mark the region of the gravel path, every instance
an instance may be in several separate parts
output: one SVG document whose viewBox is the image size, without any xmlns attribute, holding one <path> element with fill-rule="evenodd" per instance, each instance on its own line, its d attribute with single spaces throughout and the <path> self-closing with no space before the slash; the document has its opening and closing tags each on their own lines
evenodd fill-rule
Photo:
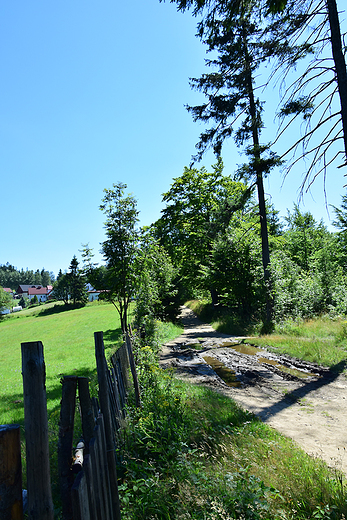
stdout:
<svg viewBox="0 0 347 520">
<path fill-rule="evenodd" d="M 162 367 L 175 366 L 178 377 L 188 378 L 191 382 L 211 385 L 232 398 L 244 408 L 252 412 L 269 425 L 294 440 L 310 455 L 320 457 L 329 465 L 342 471 L 347 475 L 347 379 L 341 368 L 341 373 L 333 374 L 326 368 L 284 356 L 277 356 L 263 349 L 246 350 L 244 346 L 237 347 L 240 340 L 244 338 L 217 333 L 210 325 L 203 324 L 190 309 L 182 306 L 180 318 L 184 326 L 184 334 L 163 346 L 160 361 Z M 238 386 L 227 386 L 203 358 L 208 356 L 219 362 L 236 373 Z M 298 369 L 305 377 L 296 377 Z M 286 373 L 278 368 L 278 364 L 285 367 Z"/>
</svg>

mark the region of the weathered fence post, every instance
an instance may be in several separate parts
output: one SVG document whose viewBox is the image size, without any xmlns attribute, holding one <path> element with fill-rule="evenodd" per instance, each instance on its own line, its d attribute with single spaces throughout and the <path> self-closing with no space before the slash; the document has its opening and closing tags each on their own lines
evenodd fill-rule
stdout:
<svg viewBox="0 0 347 520">
<path fill-rule="evenodd" d="M 116 463 L 114 445 L 114 436 L 112 432 L 108 391 L 107 374 L 108 369 L 105 357 L 103 338 L 103 332 L 94 332 L 96 361 L 99 387 L 99 398 L 101 411 L 104 417 L 107 457 L 107 461 L 109 468 L 113 517 L 116 520 L 120 520 L 121 517 L 117 478 Z"/>
<path fill-rule="evenodd" d="M 28 498 L 28 512 L 29 520 L 53 520 L 54 516 L 53 501 L 52 501 L 49 457 L 48 426 L 45 379 L 45 367 L 42 341 L 21 343 L 24 405 L 26 445 L 27 478 Z"/>
<path fill-rule="evenodd" d="M 0 425 L 0 516 L 1 520 L 23 520 L 22 487 L 21 449 L 20 446 L 20 425 Z"/>
<path fill-rule="evenodd" d="M 77 376 L 64 376 L 62 383 L 62 395 L 60 416 L 59 429 L 58 452 L 58 466 L 62 506 L 63 520 L 72 520 L 73 516 L 72 507 L 71 490 L 73 483 L 73 475 L 71 470 L 72 460 L 73 437 L 74 423 L 74 418 L 76 405 Z"/>
<path fill-rule="evenodd" d="M 131 370 L 133 378 L 135 392 L 136 406 L 139 407 L 141 406 L 139 385 L 137 375 L 134 358 L 133 353 L 132 346 L 130 338 L 128 334 L 126 334 L 126 342 L 128 353 L 130 365 Z"/>
<path fill-rule="evenodd" d="M 89 453 L 89 445 L 90 441 L 93 436 L 93 432 L 95 424 L 93 409 L 89 391 L 88 381 L 88 377 L 78 377 L 78 390 L 80 407 L 81 411 L 82 425 L 83 437 L 85 444 L 86 453 Z"/>
</svg>

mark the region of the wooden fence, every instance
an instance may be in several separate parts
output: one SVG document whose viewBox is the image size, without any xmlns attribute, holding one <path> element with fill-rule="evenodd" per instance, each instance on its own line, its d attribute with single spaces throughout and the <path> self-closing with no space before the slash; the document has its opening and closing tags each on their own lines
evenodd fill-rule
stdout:
<svg viewBox="0 0 347 520">
<path fill-rule="evenodd" d="M 106 362 L 102 332 L 95 332 L 94 336 L 96 361 L 99 387 L 98 399 L 90 397 L 87 377 L 64 376 L 62 380 L 62 395 L 59 428 L 58 453 L 58 467 L 62 505 L 63 520 L 120 520 L 121 516 L 117 481 L 116 458 L 116 442 L 117 434 L 125 418 L 127 397 L 130 387 L 134 386 L 136 402 L 140 406 L 140 395 L 130 338 L 127 335 L 126 341 L 112 357 L 109 368 Z M 22 362 L 26 447 L 28 520 L 53 520 L 54 514 L 51 490 L 48 445 L 48 427 L 43 346 L 41 342 L 22 343 Z M 0 426 L 0 520 L 23 520 L 23 515 L 19 428 L 18 425 Z M 81 417 L 83 437 L 77 446 L 73 457 L 74 420 L 77 394 Z"/>
</svg>

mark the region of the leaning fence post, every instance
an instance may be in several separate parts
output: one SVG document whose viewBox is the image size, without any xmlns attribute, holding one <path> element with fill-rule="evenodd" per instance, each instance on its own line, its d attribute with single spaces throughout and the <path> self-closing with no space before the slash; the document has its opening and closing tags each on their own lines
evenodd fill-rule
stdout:
<svg viewBox="0 0 347 520">
<path fill-rule="evenodd" d="M 113 518 L 116 520 L 120 520 L 121 517 L 117 478 L 116 463 L 114 445 L 114 437 L 112 434 L 112 426 L 111 422 L 109 401 L 107 377 L 107 371 L 108 369 L 105 357 L 103 337 L 103 332 L 94 332 L 95 346 L 95 350 L 99 388 L 99 398 L 101 411 L 104 417 L 105 426 L 106 448 L 108 456 L 107 460 L 109 467 L 111 494 L 113 513 Z"/>
<path fill-rule="evenodd" d="M 1 520 L 23 520 L 22 487 L 21 449 L 20 446 L 20 425 L 0 425 L 0 516 Z"/>
<path fill-rule="evenodd" d="M 73 516 L 72 505 L 71 490 L 73 483 L 73 475 L 71 470 L 72 460 L 73 437 L 74 425 L 74 419 L 76 404 L 76 400 L 77 376 L 65 376 L 62 380 L 62 395 L 60 416 L 59 429 L 58 452 L 58 465 L 62 506 L 63 520 L 72 520 Z"/>
<path fill-rule="evenodd" d="M 92 404 L 89 391 L 88 381 L 88 377 L 78 377 L 78 386 L 79 400 L 81 412 L 82 424 L 83 437 L 85 444 L 86 453 L 89 453 L 89 443 L 93 435 L 93 431 L 95 426 L 95 422 Z"/>
<path fill-rule="evenodd" d="M 127 332 L 126 337 L 126 344 L 129 358 L 130 366 L 133 378 L 135 394 L 136 404 L 137 408 L 141 406 L 140 395 L 140 390 L 137 375 L 134 358 L 131 341 L 129 336 Z"/>
<path fill-rule="evenodd" d="M 49 457 L 48 426 L 45 379 L 45 367 L 42 341 L 21 343 L 24 405 L 26 443 L 27 481 L 28 495 L 28 512 L 29 520 L 53 520 L 54 516 L 53 501 L 52 501 Z"/>
</svg>

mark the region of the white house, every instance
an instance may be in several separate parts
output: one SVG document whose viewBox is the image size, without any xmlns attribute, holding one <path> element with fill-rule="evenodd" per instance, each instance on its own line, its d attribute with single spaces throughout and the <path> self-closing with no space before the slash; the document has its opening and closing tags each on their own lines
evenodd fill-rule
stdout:
<svg viewBox="0 0 347 520">
<path fill-rule="evenodd" d="M 36 295 L 39 302 L 43 302 L 47 301 L 48 297 L 48 288 L 46 287 L 39 286 L 35 286 L 33 287 L 29 287 L 28 290 L 28 297 L 30 301 L 36 296 L 34 295 Z"/>
<path fill-rule="evenodd" d="M 99 299 L 99 296 L 102 291 L 98 291 L 94 289 L 92 285 L 90 283 L 86 283 L 86 288 L 88 296 L 88 301 L 90 301 L 91 302 Z"/>
</svg>

